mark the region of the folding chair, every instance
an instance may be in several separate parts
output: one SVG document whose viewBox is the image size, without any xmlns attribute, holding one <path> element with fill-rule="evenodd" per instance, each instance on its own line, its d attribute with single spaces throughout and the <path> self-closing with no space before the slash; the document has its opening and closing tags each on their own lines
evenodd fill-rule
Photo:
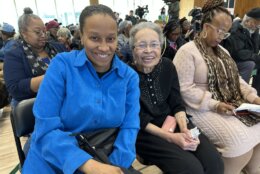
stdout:
<svg viewBox="0 0 260 174">
<path fill-rule="evenodd" d="M 25 160 L 25 155 L 23 151 L 21 143 L 20 138 L 21 137 L 28 135 L 33 132 L 35 121 L 35 119 L 32 110 L 35 99 L 36 98 L 31 98 L 33 99 L 29 99 L 21 101 L 13 110 L 12 108 L 11 117 L 10 115 L 12 127 L 15 141 L 18 154 L 20 163 L 20 167 L 21 169 L 23 165 Z"/>
</svg>

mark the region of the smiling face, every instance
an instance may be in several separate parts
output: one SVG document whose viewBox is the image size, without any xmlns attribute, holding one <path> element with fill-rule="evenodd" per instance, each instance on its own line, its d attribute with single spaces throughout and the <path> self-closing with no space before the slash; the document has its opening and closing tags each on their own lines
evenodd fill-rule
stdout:
<svg viewBox="0 0 260 174">
<path fill-rule="evenodd" d="M 81 41 L 83 44 L 88 58 L 92 63 L 97 72 L 105 72 L 109 70 L 111 65 L 112 60 L 117 46 L 117 26 L 116 22 L 111 16 L 104 14 L 94 14 L 94 15 L 87 17 L 85 20 L 83 28 L 81 35 Z"/>
<path fill-rule="evenodd" d="M 203 26 L 203 30 L 207 32 L 207 34 L 206 43 L 211 47 L 215 47 L 224 39 L 232 25 L 232 21 L 231 16 L 225 13 L 219 13 L 215 15 L 211 23 L 205 23 Z"/>
<path fill-rule="evenodd" d="M 58 36 L 58 41 L 63 44 L 65 44 L 63 45 L 67 44 L 69 39 L 65 36 Z"/>
<path fill-rule="evenodd" d="M 148 73 L 159 63 L 161 56 L 161 47 L 159 39 L 159 35 L 153 30 L 148 28 L 144 28 L 144 29 L 139 30 L 136 34 L 134 38 L 135 41 L 134 45 L 133 54 L 135 61 L 135 63 L 139 71 L 146 73 Z"/>
<path fill-rule="evenodd" d="M 246 28 L 247 28 L 253 32 L 255 32 L 256 29 L 259 28 L 260 24 L 260 19 L 257 19 L 251 18 L 247 20 L 247 22 L 246 20 L 244 24 Z"/>
</svg>

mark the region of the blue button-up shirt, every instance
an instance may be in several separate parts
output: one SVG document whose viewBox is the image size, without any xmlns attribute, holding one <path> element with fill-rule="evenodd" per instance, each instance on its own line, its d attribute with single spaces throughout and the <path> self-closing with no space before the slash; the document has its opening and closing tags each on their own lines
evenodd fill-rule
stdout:
<svg viewBox="0 0 260 174">
<path fill-rule="evenodd" d="M 114 145 L 114 149 L 109 158 L 112 164 L 128 168 L 132 163 L 135 158 L 135 144 L 136 138 L 139 128 L 139 98 L 140 96 L 138 75 L 127 65 L 120 61 L 116 55 L 113 59 L 112 66 L 109 72 L 99 78 L 92 64 L 88 59 L 85 50 L 59 54 L 53 59 L 47 71 L 37 96 L 34 106 L 34 114 L 36 118 L 36 122 L 30 149 L 23 167 L 23 172 L 27 174 L 34 173 L 49 173 L 65 173 L 70 174 L 75 172 L 83 164 L 92 157 L 88 154 L 79 148 L 75 137 L 70 136 L 71 133 L 87 132 L 99 129 L 116 127 L 120 128 L 118 136 Z"/>
</svg>

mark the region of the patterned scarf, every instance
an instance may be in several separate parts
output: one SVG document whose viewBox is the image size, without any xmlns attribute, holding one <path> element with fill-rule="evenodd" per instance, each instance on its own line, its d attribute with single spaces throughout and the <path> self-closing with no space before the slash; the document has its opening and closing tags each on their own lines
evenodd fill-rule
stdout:
<svg viewBox="0 0 260 174">
<path fill-rule="evenodd" d="M 47 64 L 32 50 L 32 46 L 27 43 L 22 39 L 19 40 L 19 41 L 22 45 L 27 58 L 29 63 L 31 67 L 32 73 L 35 76 L 39 76 L 45 74 L 46 71 L 48 67 L 48 64 Z M 52 59 L 58 52 L 55 48 L 48 43 L 47 42 L 44 48 L 44 49 L 49 56 L 50 59 Z"/>
<path fill-rule="evenodd" d="M 240 88 L 239 79 L 239 75 L 237 67 L 235 63 L 231 57 L 219 46 L 213 48 L 215 55 L 210 54 L 207 50 L 205 45 L 202 41 L 201 37 L 197 35 L 194 39 L 194 41 L 196 45 L 203 57 L 208 67 L 208 86 L 209 90 L 212 94 L 212 98 L 219 101 L 232 104 L 232 105 L 237 107 L 244 103 L 245 101 L 242 96 Z"/>
</svg>

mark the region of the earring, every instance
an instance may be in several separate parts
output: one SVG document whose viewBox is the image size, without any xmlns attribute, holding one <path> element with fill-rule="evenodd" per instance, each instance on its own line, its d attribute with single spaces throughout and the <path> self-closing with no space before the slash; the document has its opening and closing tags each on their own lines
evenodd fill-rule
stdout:
<svg viewBox="0 0 260 174">
<path fill-rule="evenodd" d="M 207 31 L 206 31 L 202 33 L 202 38 L 205 38 L 203 39 L 207 38 Z"/>
</svg>

